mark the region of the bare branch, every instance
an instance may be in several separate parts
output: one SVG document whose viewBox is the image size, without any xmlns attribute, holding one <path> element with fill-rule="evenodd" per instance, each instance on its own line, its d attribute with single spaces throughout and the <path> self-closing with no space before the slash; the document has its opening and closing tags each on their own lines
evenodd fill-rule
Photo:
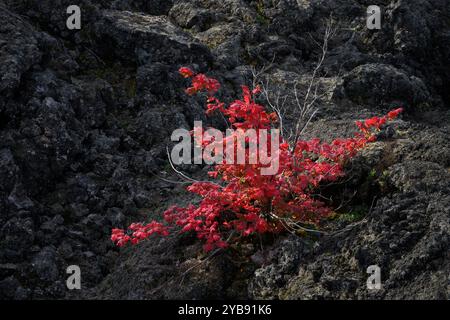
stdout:
<svg viewBox="0 0 450 320">
<path fill-rule="evenodd" d="M 166 147 L 167 154 L 169 162 L 170 165 L 174 172 L 184 179 L 189 183 L 208 183 L 216 185 L 220 187 L 221 187 L 221 185 L 211 181 L 203 181 L 194 179 L 188 176 L 179 170 L 175 168 L 175 167 L 170 156 L 170 154 L 169 147 Z M 170 182 L 170 180 L 165 180 L 168 182 Z"/>
<path fill-rule="evenodd" d="M 294 94 L 297 105 L 300 112 L 300 115 L 295 127 L 295 132 L 291 147 L 291 152 L 295 151 L 295 148 L 300 137 L 319 109 L 315 109 L 316 101 L 321 97 L 318 93 L 321 82 L 318 78 L 318 74 L 324 63 L 328 51 L 329 41 L 335 34 L 337 30 L 334 24 L 332 17 L 331 16 L 327 22 L 324 34 L 323 41 L 321 48 L 321 54 L 311 76 L 302 104 L 300 101 L 298 93 L 298 83 L 297 81 L 294 87 Z"/>
</svg>

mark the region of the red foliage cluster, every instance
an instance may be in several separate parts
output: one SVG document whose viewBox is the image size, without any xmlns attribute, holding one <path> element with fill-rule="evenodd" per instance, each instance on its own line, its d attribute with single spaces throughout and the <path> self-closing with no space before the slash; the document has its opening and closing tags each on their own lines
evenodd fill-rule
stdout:
<svg viewBox="0 0 450 320">
<path fill-rule="evenodd" d="M 392 120 L 402 112 L 402 108 L 391 111 L 385 117 L 376 117 L 356 123 L 361 132 L 357 133 L 351 138 L 337 139 L 328 144 L 317 139 L 305 141 L 299 140 L 294 147 L 280 137 L 280 147 L 278 151 L 279 167 L 275 175 L 262 175 L 260 169 L 265 166 L 259 163 L 231 164 L 225 163 L 216 165 L 209 175 L 222 181 L 222 185 L 210 182 L 202 182 L 194 183 L 188 187 L 188 191 L 199 195 L 202 199 L 198 206 L 191 205 L 185 208 L 172 207 L 164 213 L 165 224 L 153 221 L 147 224 L 132 224 L 126 232 L 120 229 L 113 229 L 111 238 L 117 245 L 122 246 L 129 242 L 135 244 L 155 233 L 166 236 L 174 229 L 183 232 L 195 232 L 198 238 L 204 241 L 204 251 L 226 247 L 233 237 L 247 236 L 269 232 L 278 232 L 284 229 L 286 220 L 301 225 L 316 225 L 322 219 L 330 215 L 333 211 L 313 196 L 321 183 L 336 181 L 344 175 L 344 164 L 368 143 L 375 140 L 375 134 L 388 120 Z M 179 69 L 181 75 L 192 80 L 192 86 L 185 91 L 191 95 L 201 92 L 208 92 L 207 114 L 219 111 L 226 117 L 235 129 L 253 129 L 258 130 L 271 128 L 277 121 L 277 114 L 265 112 L 265 108 L 255 102 L 254 97 L 259 91 L 259 87 L 252 90 L 243 85 L 243 99 L 232 102 L 228 107 L 213 95 L 221 87 L 216 79 L 209 78 L 203 74 L 196 74 L 188 68 Z M 236 136 L 224 138 L 225 144 Z M 247 157 L 251 156 L 249 149 Z"/>
</svg>

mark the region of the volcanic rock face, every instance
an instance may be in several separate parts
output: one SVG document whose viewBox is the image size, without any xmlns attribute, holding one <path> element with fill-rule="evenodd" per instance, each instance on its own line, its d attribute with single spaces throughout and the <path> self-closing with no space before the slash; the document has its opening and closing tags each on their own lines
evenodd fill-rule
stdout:
<svg viewBox="0 0 450 320">
<path fill-rule="evenodd" d="M 266 298 L 299 299 L 348 298 L 369 299 L 448 298 L 450 227 L 450 2 L 446 0 L 381 1 L 384 20 L 380 32 L 365 29 L 366 1 L 337 0 L 329 1 L 308 0 L 138 1 L 0 0 L 0 221 L 0 299 L 77 298 L 189 298 Z M 274 90 L 288 94 L 295 80 L 302 86 L 310 76 L 319 57 L 324 26 L 331 14 L 339 29 L 330 41 L 327 58 L 319 75 L 325 93 L 318 101 L 320 110 L 305 136 L 328 139 L 351 134 L 354 120 L 381 114 L 399 104 L 406 109 L 404 117 L 381 133 L 379 139 L 354 162 L 342 199 L 358 191 L 349 206 L 366 208 L 357 220 L 337 219 L 326 234 L 314 239 L 282 235 L 261 244 L 248 242 L 212 257 L 201 257 L 201 245 L 190 236 L 151 239 L 139 246 L 117 250 L 109 241 L 110 229 L 154 217 L 170 204 L 184 205 L 193 201 L 180 185 L 169 183 L 157 177 L 169 177 L 166 147 L 175 128 L 190 128 L 197 119 L 216 125 L 220 120 L 204 118 L 202 101 L 184 95 L 185 82 L 177 74 L 178 67 L 187 65 L 218 78 L 224 84 L 221 95 L 228 100 L 239 95 L 239 85 L 251 82 L 250 67 L 265 68 Z M 65 286 L 68 265 L 79 265 L 82 273 L 82 290 L 70 291 Z M 78 3 L 82 12 L 82 30 L 66 29 L 67 6 Z M 382 290 L 367 290 L 367 266 L 378 265 L 382 273 Z M 202 178 L 207 168 L 187 167 L 188 173 Z"/>
</svg>

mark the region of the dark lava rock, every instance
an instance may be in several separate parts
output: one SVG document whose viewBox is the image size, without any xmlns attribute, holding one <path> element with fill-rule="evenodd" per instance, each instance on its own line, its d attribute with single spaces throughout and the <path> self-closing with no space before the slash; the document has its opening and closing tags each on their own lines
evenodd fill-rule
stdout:
<svg viewBox="0 0 450 320">
<path fill-rule="evenodd" d="M 422 80 L 416 77 L 408 75 L 392 66 L 381 64 L 368 64 L 357 67 L 344 77 L 344 81 L 343 86 L 348 97 L 354 102 L 368 104 L 372 106 L 383 105 L 391 105 L 395 104 L 413 109 L 428 103 L 430 99 L 430 95 L 425 85 Z"/>
<path fill-rule="evenodd" d="M 0 68 L 0 74 L 2 75 L 0 79 L 0 86 L 1 102 L 5 98 L 13 94 L 14 91 L 20 84 L 23 74 L 33 66 L 40 62 L 41 55 L 35 35 L 35 31 L 29 23 L 19 18 L 14 13 L 3 10 L 0 10 L 0 17 L 3 22 L 0 28 L 0 34 L 2 34 L 0 41 L 0 61 L 2 61 Z M 2 110 L 0 102 L 0 113 Z"/>
<path fill-rule="evenodd" d="M 139 64 L 145 64 L 149 62 L 164 62 L 172 64 L 176 64 L 181 62 L 188 63 L 196 60 L 206 62 L 212 60 L 206 47 L 197 42 L 181 29 L 174 25 L 164 16 L 152 16 L 124 11 L 102 11 L 100 18 L 95 27 L 95 35 L 103 39 L 101 40 L 111 39 L 111 45 L 115 46 L 115 54 L 120 55 L 124 59 L 130 60 Z"/>
</svg>

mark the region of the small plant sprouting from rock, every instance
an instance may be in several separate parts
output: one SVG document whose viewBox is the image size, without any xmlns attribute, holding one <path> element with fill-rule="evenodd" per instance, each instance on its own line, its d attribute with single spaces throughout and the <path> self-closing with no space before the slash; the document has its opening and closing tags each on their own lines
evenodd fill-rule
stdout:
<svg viewBox="0 0 450 320">
<path fill-rule="evenodd" d="M 312 231 L 322 219 L 329 217 L 334 211 L 314 196 L 321 184 L 336 181 L 345 176 L 345 164 L 369 143 L 375 141 L 376 134 L 385 123 L 395 118 L 403 111 L 399 108 L 382 117 L 376 117 L 355 123 L 360 130 L 351 138 L 336 139 L 330 143 L 322 142 L 318 139 L 289 141 L 280 136 L 280 147 L 278 151 L 279 168 L 275 175 L 262 175 L 260 169 L 265 165 L 257 164 L 217 164 L 209 174 L 213 178 L 220 180 L 220 183 L 208 182 L 194 182 L 186 189 L 190 192 L 200 195 L 202 199 L 198 205 L 190 205 L 184 208 L 173 206 L 164 213 L 164 222 L 132 223 L 127 230 L 113 229 L 111 238 L 119 247 L 129 243 L 136 244 L 154 234 L 166 236 L 173 232 L 194 232 L 204 243 L 204 251 L 210 251 L 217 248 L 224 248 L 244 237 L 266 233 L 278 233 L 284 230 L 292 232 L 301 231 Z M 277 114 L 266 112 L 265 108 L 255 102 L 254 98 L 260 91 L 259 87 L 251 88 L 242 85 L 243 97 L 227 106 L 215 96 L 220 87 L 219 81 L 202 74 L 196 74 L 188 68 L 181 68 L 180 73 L 183 77 L 192 79 L 192 86 L 185 90 L 188 95 L 207 93 L 206 114 L 221 113 L 229 122 L 233 128 L 245 130 L 251 129 L 258 130 L 274 128 L 279 122 Z M 250 157 L 252 150 L 246 146 L 246 157 Z"/>
</svg>

